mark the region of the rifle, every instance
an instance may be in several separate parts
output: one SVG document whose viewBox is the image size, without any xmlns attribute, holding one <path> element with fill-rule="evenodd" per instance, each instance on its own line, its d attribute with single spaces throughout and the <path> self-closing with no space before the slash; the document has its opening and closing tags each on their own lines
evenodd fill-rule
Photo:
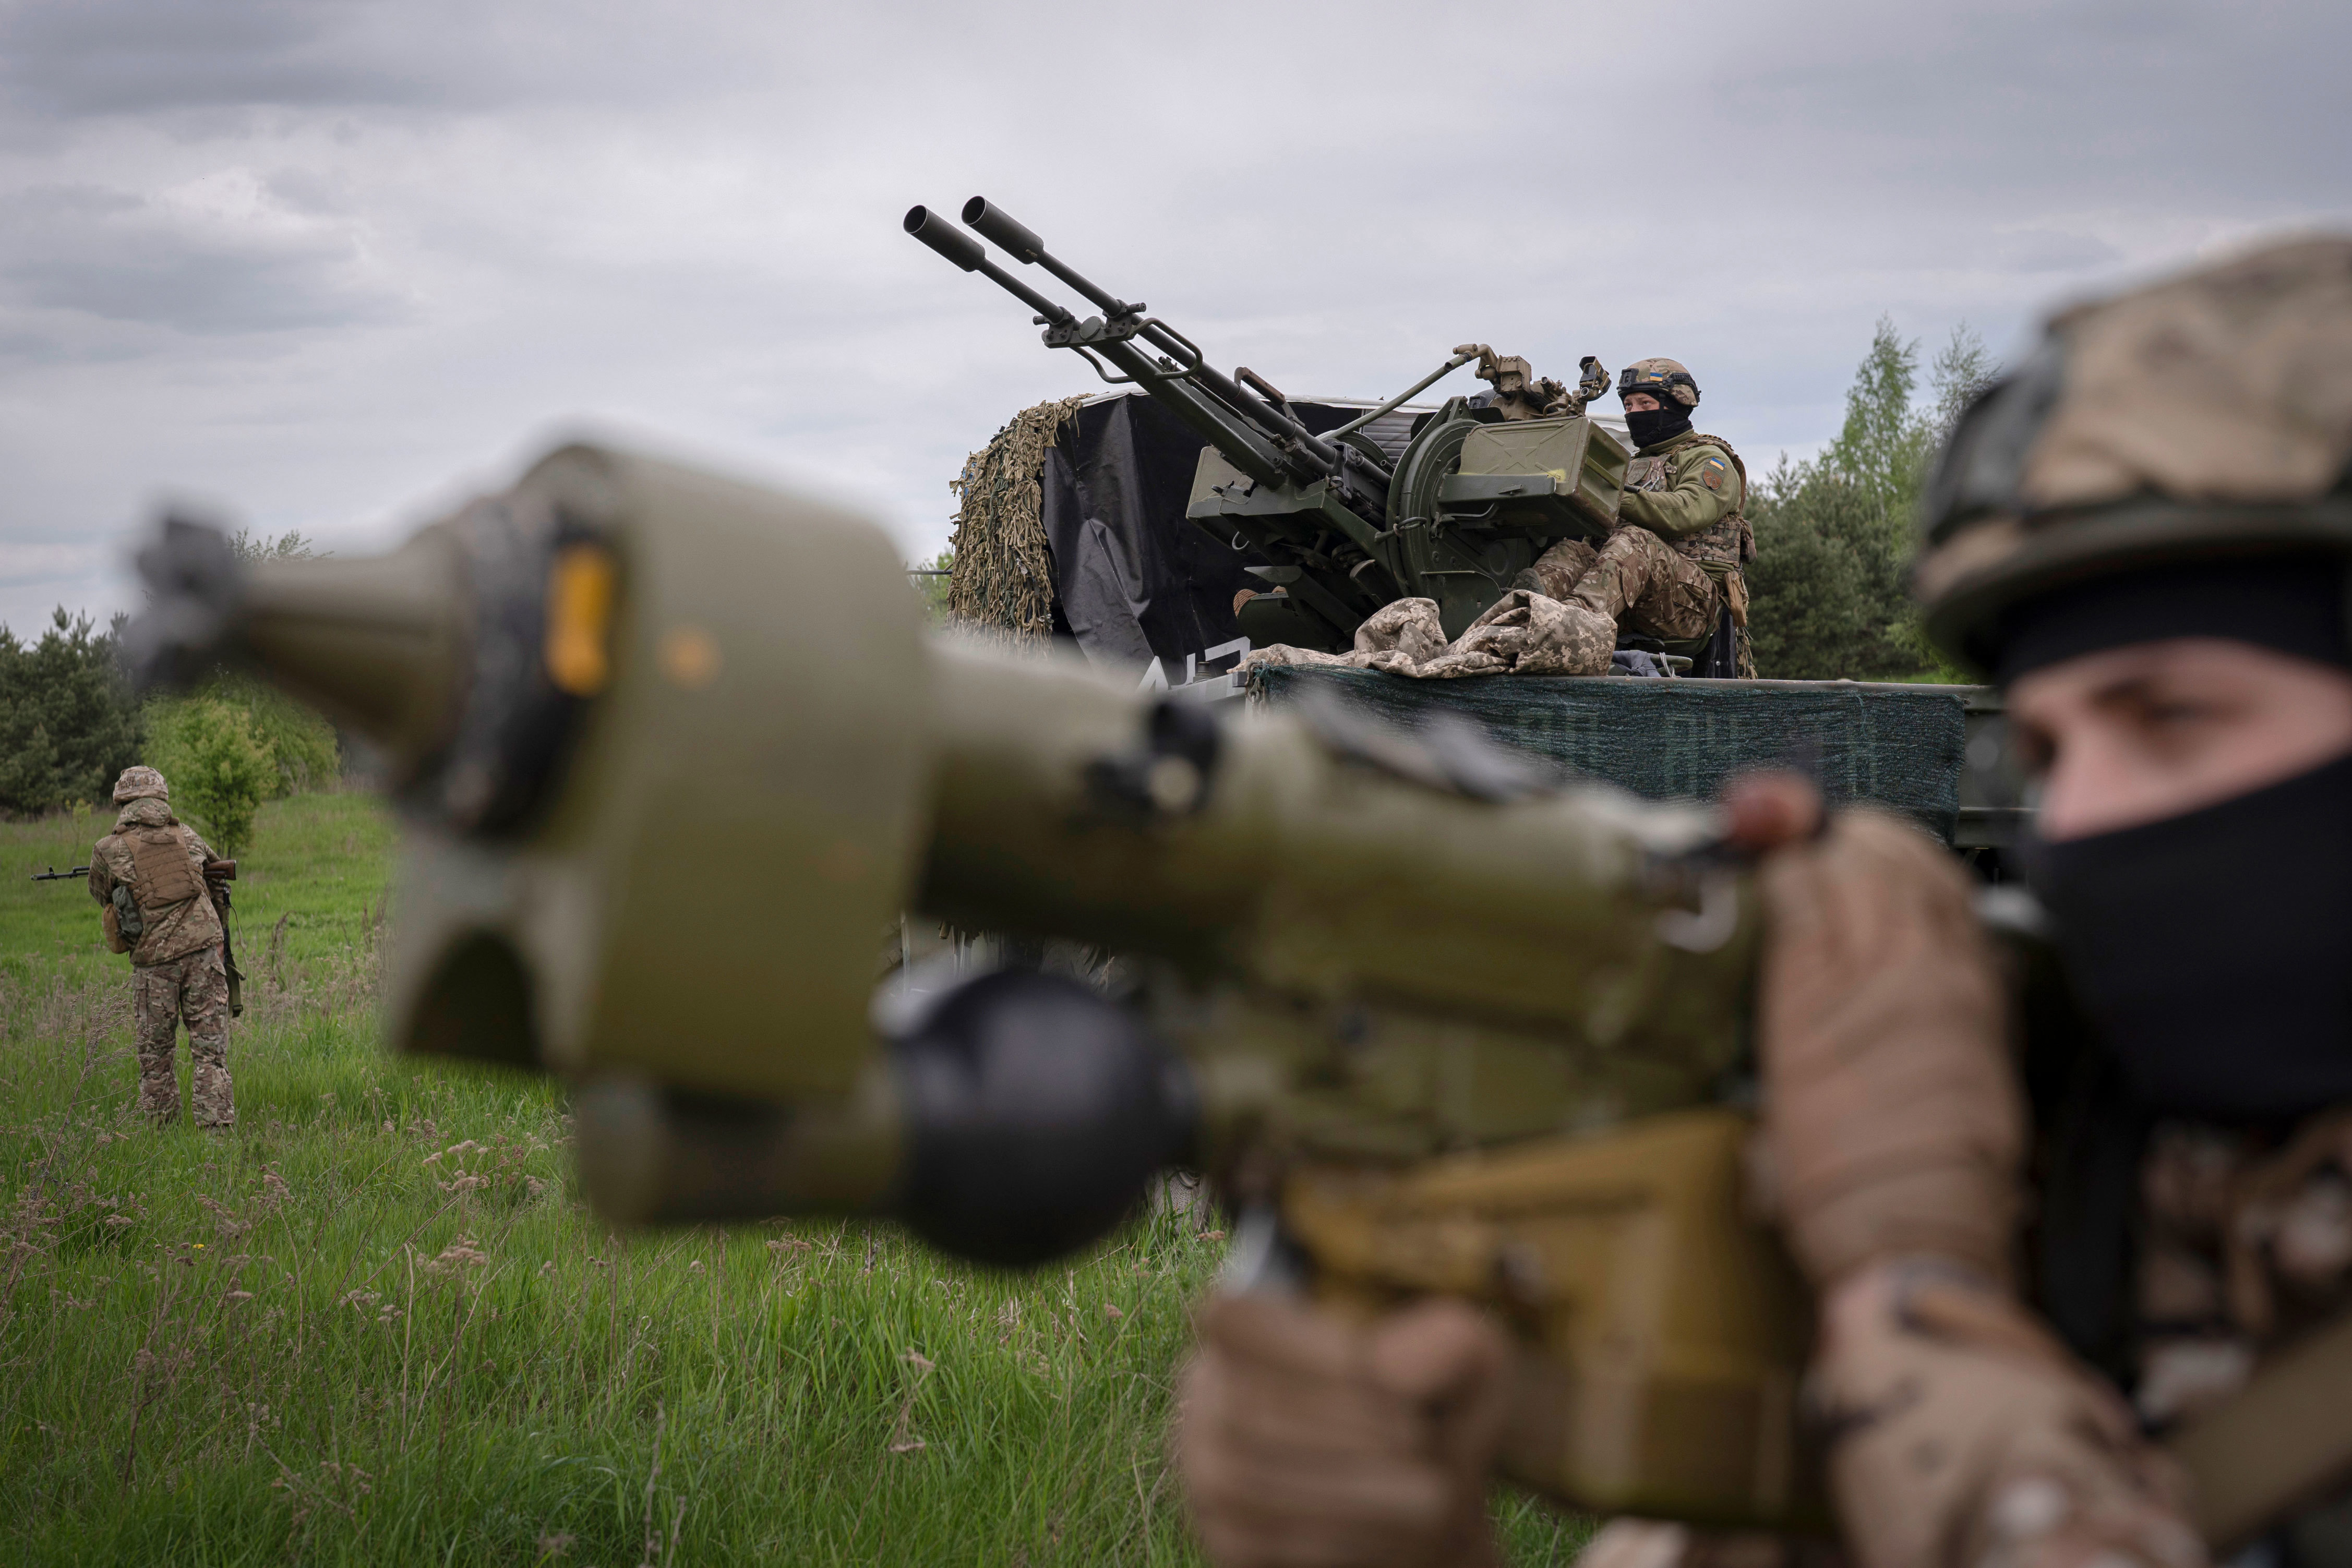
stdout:
<svg viewBox="0 0 2352 1568">
<path fill-rule="evenodd" d="M 996 1266 L 1032 1266 L 1104 1235 L 1171 1163 L 1202 1168 L 1240 1213 L 1230 1273 L 1361 1312 L 1434 1291 L 1477 1301 L 1517 1330 L 1523 1363 L 1503 1461 L 1517 1480 L 1580 1507 L 1726 1526 L 1822 1530 L 1827 1507 L 1793 1412 L 1811 1333 L 1807 1294 L 1775 1238 L 1742 1201 L 1747 1009 L 1758 934 L 1752 883 L 1709 812 L 1545 779 L 1466 727 L 1389 728 L 1345 707 L 1233 715 L 1123 691 L 1072 663 L 1017 658 L 928 636 L 887 537 L 831 509 L 600 447 L 572 445 L 381 558 L 238 562 L 219 532 L 172 519 L 139 559 L 152 606 L 124 635 L 142 679 L 200 677 L 226 658 L 246 664 L 380 742 L 404 810 L 402 927 L 384 988 L 393 1049 L 532 1066 L 571 1078 L 583 1186 L 607 1218 L 635 1224 L 832 1212 L 892 1216 L 943 1249 Z M 1079 940 L 1133 959 L 1139 982 L 1118 997 L 1034 970 L 906 976 L 874 997 L 875 937 L 909 908 L 973 929 Z M 768 918 L 710 895 L 704 866 L 715 842 Z M 2229 1525 L 2268 1505 L 2240 1488 Z"/>
<path fill-rule="evenodd" d="M 208 894 L 220 914 L 223 935 L 222 950 L 226 974 L 229 1010 L 232 1017 L 242 1016 L 242 975 L 235 961 L 229 915 L 232 904 L 230 883 L 236 878 L 236 861 L 215 858 L 205 862 L 202 870 Z"/>
<path fill-rule="evenodd" d="M 1046 347 L 1078 352 L 1108 384 L 1139 386 L 1204 440 L 1186 516 L 1221 544 L 1257 551 L 1267 564 L 1247 569 L 1278 591 L 1250 600 L 1239 611 L 1240 629 L 1255 642 L 1345 651 L 1360 623 L 1381 606 L 1409 595 L 1435 599 L 1447 636 L 1456 636 L 1555 540 L 1604 536 L 1616 517 L 1630 455 L 1615 437 L 1583 415 L 1586 402 L 1608 389 L 1608 371 L 1586 355 L 1576 388 L 1535 377 L 1526 360 L 1466 343 L 1421 382 L 1333 430 L 1310 431 L 1286 396 L 1246 367 L 1229 376 L 1208 364 L 1201 349 L 1164 320 L 1097 286 L 1049 252 L 1036 235 L 982 197 L 962 207 L 961 221 L 1023 265 L 1038 265 L 1103 311 L 1084 319 L 990 260 L 983 246 L 923 205 L 908 211 L 903 229 L 960 268 L 985 276 L 1034 309 Z M 1482 400 L 1454 399 L 1414 423 L 1410 443 L 1392 453 L 1369 429 L 1453 371 L 1473 362 L 1496 391 Z"/>
<path fill-rule="evenodd" d="M 32 874 L 31 879 L 36 882 L 59 881 L 87 876 L 90 869 L 88 864 L 73 867 L 63 873 L 50 867 L 40 873 Z"/>
</svg>

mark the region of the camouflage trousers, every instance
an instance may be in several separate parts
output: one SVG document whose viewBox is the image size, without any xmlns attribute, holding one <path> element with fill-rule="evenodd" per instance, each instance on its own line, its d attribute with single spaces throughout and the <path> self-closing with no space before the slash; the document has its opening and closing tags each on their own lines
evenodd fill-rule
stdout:
<svg viewBox="0 0 2352 1568">
<path fill-rule="evenodd" d="M 1546 596 L 1564 601 L 1573 597 L 1593 612 L 1610 616 L 1623 630 L 1674 643 L 1709 635 L 1724 608 L 1722 592 L 1713 577 L 1645 528 L 1624 527 L 1609 537 L 1599 549 L 1581 539 L 1563 540 L 1548 549 L 1528 571 Z"/>
<path fill-rule="evenodd" d="M 228 1004 L 226 970 L 220 947 L 201 948 L 173 960 L 134 967 L 135 1038 L 140 1068 L 141 1110 L 158 1124 L 177 1120 L 180 1098 L 174 1069 L 174 1047 L 179 1026 L 184 1021 L 188 1030 L 194 1119 L 200 1127 L 233 1126 L 235 1112 L 227 1054 Z"/>
</svg>

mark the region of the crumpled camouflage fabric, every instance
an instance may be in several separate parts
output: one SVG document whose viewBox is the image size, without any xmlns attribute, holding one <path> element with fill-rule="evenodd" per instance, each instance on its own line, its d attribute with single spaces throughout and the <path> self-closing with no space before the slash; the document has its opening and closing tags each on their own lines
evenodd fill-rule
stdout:
<svg viewBox="0 0 2352 1568">
<path fill-rule="evenodd" d="M 1385 605 L 1358 629 L 1350 654 L 1331 654 L 1279 644 L 1251 652 L 1243 666 L 1280 665 L 1369 668 L 1417 679 L 1448 679 L 1493 674 L 1604 675 L 1615 645 L 1615 623 L 1582 606 L 1517 588 L 1490 607 L 1450 645 L 1444 637 L 1434 600 L 1408 598 Z"/>
<path fill-rule="evenodd" d="M 94 845 L 89 878 L 90 894 L 101 906 L 109 903 L 117 885 L 128 886 L 139 904 L 145 927 L 130 954 L 135 966 L 170 962 L 201 947 L 217 947 L 224 937 L 220 920 L 205 890 L 201 870 L 213 854 L 195 831 L 181 824 L 163 799 L 145 797 L 131 800 L 118 816 L 113 832 Z M 189 860 L 194 894 L 168 904 L 152 905 L 143 894 L 135 861 L 141 840 L 163 835 L 177 841 Z"/>
<path fill-rule="evenodd" d="M 2135 1396 L 2143 1418 L 2158 1425 L 2196 1414 L 2236 1391 L 2265 1350 L 2352 1308 L 2352 1107 L 2314 1117 L 2284 1142 L 2272 1146 L 2247 1132 L 2176 1122 L 2158 1126 L 2152 1134 L 2141 1166 L 2141 1197 L 2146 1223 L 2137 1278 L 2140 1376 Z"/>
<path fill-rule="evenodd" d="M 225 1128 L 235 1124 L 233 1092 L 227 1062 L 228 997 L 222 951 L 216 945 L 161 964 L 138 966 L 134 970 L 135 1038 L 140 1068 L 141 1111 L 160 1124 L 176 1120 L 180 1109 L 173 1059 L 178 1025 L 186 1023 L 192 1070 L 191 1097 L 194 1119 L 198 1126 Z"/>
</svg>

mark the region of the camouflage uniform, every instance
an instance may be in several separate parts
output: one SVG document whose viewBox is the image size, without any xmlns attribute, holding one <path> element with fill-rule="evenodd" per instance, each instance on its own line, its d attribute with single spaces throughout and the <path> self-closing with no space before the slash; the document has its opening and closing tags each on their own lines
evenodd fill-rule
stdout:
<svg viewBox="0 0 2352 1568">
<path fill-rule="evenodd" d="M 116 800 L 125 802 L 111 834 L 96 843 L 90 863 L 89 888 L 104 911 L 110 946 L 130 953 L 134 967 L 135 1038 L 140 1064 L 140 1108 L 158 1124 L 176 1120 L 180 1104 L 173 1056 L 178 1026 L 184 1021 L 189 1035 L 194 1117 L 198 1126 L 233 1126 L 235 1112 L 227 1057 L 228 994 L 223 948 L 224 930 L 202 871 L 213 853 L 194 831 L 179 823 L 169 809 L 163 778 L 152 768 L 133 768 L 116 785 Z M 134 939 L 121 934 L 119 911 L 128 901 L 142 927 Z"/>
<path fill-rule="evenodd" d="M 2240 1129 L 2170 1121 L 2153 1129 L 2140 1168 L 2140 1199 L 2144 1219 L 2135 1272 L 2134 1399 L 2142 1420 L 2158 1427 L 2200 1413 L 2234 1393 L 2263 1354 L 2352 1308 L 2352 1109 L 2340 1108 L 2309 1119 L 2283 1141 Z"/>
<path fill-rule="evenodd" d="M 1752 529 L 1742 514 L 1746 489 L 1744 465 L 1726 442 L 1713 435 L 1685 432 L 1639 454 L 1630 466 L 1618 524 L 1599 549 L 1582 540 L 1562 540 L 1543 553 L 1522 583 L 1557 599 L 1573 598 L 1631 631 L 1672 642 L 1708 636 L 1727 602 L 1738 633 L 1740 675 L 1755 674 L 1746 636 L 1748 597 L 1741 563 L 1755 557 Z"/>
<path fill-rule="evenodd" d="M 1961 665 L 2019 680 L 2019 642 L 2042 632 L 2042 663 L 2067 645 L 2049 631 L 2062 611 L 2079 627 L 2115 607 L 2095 595 L 2113 578 L 2124 592 L 2173 571 L 2214 582 L 2252 563 L 2334 595 L 2352 550 L 2352 512 L 2341 504 L 2352 441 L 2352 237 L 2320 237 L 2272 246 L 2054 318 L 2041 349 L 1965 411 L 1927 486 L 1915 582 L 1930 642 Z M 2296 1000 L 2245 990 L 2228 1002 L 2242 1038 L 2215 1035 L 2195 1094 L 2173 1090 L 2164 1120 L 2148 1128 L 2128 1088 L 2102 1092 L 2099 1061 L 2146 1045 L 2115 1028 L 2042 1043 L 2039 1153 L 2042 1291 L 2053 1321 L 2130 1394 L 2129 1419 L 2157 1432 L 2221 1405 L 2278 1351 L 2352 1312 L 2352 1107 L 2333 1092 L 2294 1091 L 2299 1105 L 2254 1112 L 2221 1103 L 2214 1082 L 2257 1082 L 2273 1061 L 2254 1040 L 2294 1031 Z M 2352 1504 L 2336 1480 L 2337 1496 L 2287 1518 L 2246 1560 L 2305 1566 L 2352 1563 Z M 2126 1561 L 2164 1560 L 2116 1529 L 2126 1520 L 2075 1471 L 2036 1512 L 2082 1541 L 2110 1531 Z M 1855 1511 L 1920 1521 L 1955 1540 L 1968 1526 L 1964 1511 L 1890 1468 L 1891 1480 Z M 2294 1471 L 2308 1459 L 2310 1435 L 2287 1425 L 2244 1471 Z M 2252 843 L 2235 871 L 2251 888 L 2288 880 L 2273 846 Z M 2088 998 L 2096 948 L 2066 949 L 2067 982 Z M 2342 664 L 2342 627 L 2303 658 Z M 2179 839 L 2138 841 L 2146 864 L 2178 854 Z M 2128 926 L 2095 932 L 2106 953 L 2130 950 Z M 2251 622 L 2245 633 L 2210 633 L 2268 646 Z M 2116 1469 L 2143 1462 L 2111 1443 Z"/>
</svg>

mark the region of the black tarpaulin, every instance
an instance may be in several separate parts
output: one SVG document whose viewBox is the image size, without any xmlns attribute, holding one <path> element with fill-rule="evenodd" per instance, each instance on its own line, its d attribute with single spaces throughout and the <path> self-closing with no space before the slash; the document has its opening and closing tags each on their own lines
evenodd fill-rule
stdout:
<svg viewBox="0 0 2352 1568">
<path fill-rule="evenodd" d="M 1234 601 L 1240 590 L 1265 588 L 1244 569 L 1266 564 L 1264 556 L 1215 539 L 1184 517 L 1202 440 L 1148 395 L 1106 396 L 1082 408 L 1047 451 L 1041 477 L 1042 519 L 1054 560 L 1056 633 L 1071 635 L 1093 662 L 1131 669 L 1144 685 L 1175 685 L 1232 669 L 1246 648 L 1235 622 Z M 1308 429 L 1326 431 L 1356 417 L 1361 407 L 1301 402 L 1292 404 Z M 1400 447 L 1412 415 L 1402 411 L 1367 434 Z"/>
</svg>

